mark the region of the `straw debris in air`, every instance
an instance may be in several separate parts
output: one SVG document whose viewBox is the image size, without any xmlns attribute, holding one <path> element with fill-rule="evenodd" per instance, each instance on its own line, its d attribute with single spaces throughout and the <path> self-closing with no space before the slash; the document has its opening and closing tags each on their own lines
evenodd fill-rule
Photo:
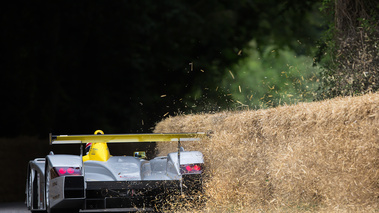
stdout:
<svg viewBox="0 0 379 213">
<path fill-rule="evenodd" d="M 214 114 L 185 115 L 167 118 L 156 125 L 155 132 L 195 132 L 212 130 L 213 134 L 209 137 L 203 138 L 201 142 L 182 143 L 186 150 L 200 150 L 205 156 L 206 171 L 204 183 L 204 195 L 207 199 L 200 211 L 211 212 L 245 212 L 266 210 L 282 212 L 305 211 L 327 212 L 346 211 L 366 211 L 374 212 L 379 210 L 379 93 L 375 93 L 357 97 L 347 97 L 311 103 L 305 103 L 262 110 L 252 110 L 228 112 L 222 112 Z M 157 148 L 161 155 L 176 150 L 176 144 L 171 145 L 160 143 Z"/>
</svg>

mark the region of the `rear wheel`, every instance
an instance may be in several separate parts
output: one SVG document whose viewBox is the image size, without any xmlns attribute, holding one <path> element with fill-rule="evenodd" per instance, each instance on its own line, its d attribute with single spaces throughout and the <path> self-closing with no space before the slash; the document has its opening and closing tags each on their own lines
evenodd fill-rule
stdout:
<svg viewBox="0 0 379 213">
<path fill-rule="evenodd" d="M 76 209 L 50 209 L 49 208 L 48 213 L 77 213 L 80 211 Z"/>
<path fill-rule="evenodd" d="M 30 170 L 29 178 L 28 195 L 29 196 L 28 198 L 30 203 L 31 211 L 32 212 L 46 213 L 46 211 L 44 210 L 37 210 L 39 207 L 39 202 L 41 196 L 43 196 L 38 193 L 40 193 L 40 189 L 39 176 L 38 172 L 34 170 Z"/>
<path fill-rule="evenodd" d="M 32 204 L 31 200 L 32 200 L 31 196 L 32 192 L 32 183 L 31 170 L 28 170 L 27 183 L 26 199 L 26 203 L 29 210 L 32 208 Z"/>
<path fill-rule="evenodd" d="M 45 190 L 46 208 L 46 212 L 49 213 L 78 213 L 79 211 L 79 209 L 55 209 L 50 207 L 49 192 L 50 178 L 51 180 L 50 172 L 47 164 L 46 162 L 45 168 Z M 45 161 L 48 162 L 47 160 Z"/>
<path fill-rule="evenodd" d="M 32 205 L 33 209 L 38 209 L 38 182 L 37 173 L 38 172 L 34 171 L 32 188 L 33 189 L 32 200 Z"/>
<path fill-rule="evenodd" d="M 183 193 L 182 202 L 184 202 L 186 207 L 195 208 L 199 208 L 205 205 L 206 197 L 204 196 L 203 183 L 203 179 L 201 174 L 197 174 L 195 175 L 184 175 L 183 178 Z"/>
<path fill-rule="evenodd" d="M 163 189 L 158 193 L 156 195 L 154 200 L 155 208 L 156 212 L 173 212 L 192 211 L 195 209 L 200 208 L 204 205 L 205 201 L 203 190 L 203 183 L 201 174 L 193 174 L 189 175 L 183 175 L 182 190 L 179 188 L 175 190 Z"/>
<path fill-rule="evenodd" d="M 191 195 L 198 194 L 203 192 L 203 181 L 202 176 L 201 174 L 198 174 L 194 175 L 183 175 L 183 192 L 187 195 Z"/>
</svg>

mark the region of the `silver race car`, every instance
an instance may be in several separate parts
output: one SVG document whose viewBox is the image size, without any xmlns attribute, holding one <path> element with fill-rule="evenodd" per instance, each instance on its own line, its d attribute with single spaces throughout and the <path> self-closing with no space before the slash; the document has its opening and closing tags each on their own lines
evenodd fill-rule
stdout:
<svg viewBox="0 0 379 213">
<path fill-rule="evenodd" d="M 101 130 L 97 130 L 94 135 L 50 135 L 50 144 L 81 144 L 81 153 L 85 145 L 88 152 L 85 156 L 75 155 L 55 154 L 51 153 L 44 158 L 37 158 L 29 162 L 27 171 L 26 194 L 26 206 L 33 212 L 113 212 L 138 211 L 142 210 L 154 211 L 160 199 L 164 199 L 164 195 L 175 193 L 184 194 L 191 191 L 201 191 L 202 183 L 202 175 L 204 163 L 202 152 L 196 151 L 184 151 L 180 142 L 197 140 L 205 133 L 153 134 L 104 134 Z M 173 141 L 178 142 L 178 151 L 162 157 L 157 157 L 150 160 L 144 159 L 146 152 L 135 152 L 133 156 L 111 156 L 108 148 L 107 143 L 154 142 Z"/>
</svg>

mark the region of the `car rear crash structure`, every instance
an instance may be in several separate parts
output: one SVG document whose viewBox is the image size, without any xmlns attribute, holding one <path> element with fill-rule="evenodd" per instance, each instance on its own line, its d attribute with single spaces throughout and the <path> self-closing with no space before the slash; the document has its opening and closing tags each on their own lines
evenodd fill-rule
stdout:
<svg viewBox="0 0 379 213">
<path fill-rule="evenodd" d="M 202 153 L 198 151 L 184 151 L 180 142 L 199 140 L 204 133 L 146 134 L 104 134 L 101 130 L 97 130 L 94 135 L 50 135 L 50 144 L 80 144 L 82 154 L 84 144 L 91 145 L 89 151 L 86 155 L 75 155 L 55 154 L 51 153 L 44 158 L 37 158 L 29 162 L 27 171 L 26 192 L 26 206 L 33 212 L 91 212 L 149 210 L 154 210 L 158 195 L 167 194 L 174 191 L 184 193 L 194 190 L 201 190 L 203 166 L 204 162 Z M 144 153 L 135 152 L 135 156 L 111 156 L 108 148 L 107 143 L 156 142 L 164 142 L 173 141 L 178 142 L 178 151 L 162 157 L 158 157 L 148 160 L 140 158 Z M 158 196 L 161 199 L 165 196 Z"/>
</svg>

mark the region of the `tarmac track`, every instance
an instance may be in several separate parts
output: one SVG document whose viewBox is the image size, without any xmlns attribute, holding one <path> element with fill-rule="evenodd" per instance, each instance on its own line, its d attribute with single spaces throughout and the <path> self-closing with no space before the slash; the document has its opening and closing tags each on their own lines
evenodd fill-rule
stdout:
<svg viewBox="0 0 379 213">
<path fill-rule="evenodd" d="M 22 202 L 15 202 L 13 203 L 0 203 L 0 213 L 30 213 L 27 208 L 25 204 Z"/>
<path fill-rule="evenodd" d="M 27 208 L 24 202 L 15 202 L 11 203 L 0 203 L 0 213 L 31 213 Z M 111 211 L 107 211 L 107 213 L 112 213 Z M 119 211 L 116 213 L 120 213 Z M 131 211 L 134 212 L 136 211 Z"/>
</svg>

